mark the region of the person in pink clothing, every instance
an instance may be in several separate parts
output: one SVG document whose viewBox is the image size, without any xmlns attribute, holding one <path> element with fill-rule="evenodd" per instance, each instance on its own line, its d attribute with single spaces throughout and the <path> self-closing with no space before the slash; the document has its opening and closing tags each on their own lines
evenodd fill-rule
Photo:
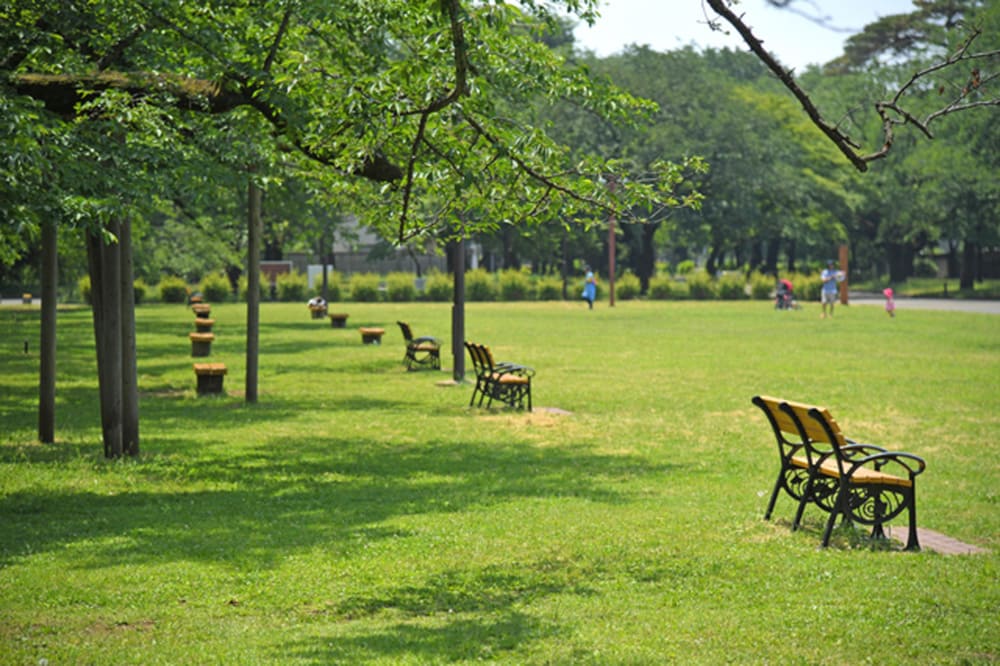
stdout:
<svg viewBox="0 0 1000 666">
<path fill-rule="evenodd" d="M 894 317 L 895 305 L 894 297 L 894 293 L 892 288 L 887 288 L 882 291 L 886 299 L 885 305 L 885 309 L 890 317 Z"/>
</svg>

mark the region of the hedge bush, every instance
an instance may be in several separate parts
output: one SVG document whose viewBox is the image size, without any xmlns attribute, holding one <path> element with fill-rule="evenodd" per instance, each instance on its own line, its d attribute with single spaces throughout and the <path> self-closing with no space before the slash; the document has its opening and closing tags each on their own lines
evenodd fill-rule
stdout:
<svg viewBox="0 0 1000 666">
<path fill-rule="evenodd" d="M 631 273 L 623 273 L 616 281 L 616 296 L 621 300 L 632 300 L 638 298 L 641 292 L 641 286 L 639 278 Z"/>
<path fill-rule="evenodd" d="M 709 274 L 703 270 L 693 271 L 687 275 L 686 282 L 690 298 L 698 300 L 712 300 L 718 298 L 717 285 Z"/>
<path fill-rule="evenodd" d="M 751 274 L 749 283 L 750 289 L 750 297 L 755 300 L 770 300 L 776 289 L 776 281 L 772 276 L 766 275 L 756 272 Z"/>
<path fill-rule="evenodd" d="M 416 300 L 417 293 L 414 281 L 415 279 L 413 273 L 401 272 L 391 272 L 386 277 L 386 297 L 389 302 L 410 302 Z"/>
<path fill-rule="evenodd" d="M 308 280 L 305 274 L 293 271 L 288 273 L 279 274 L 276 279 L 277 295 L 278 300 L 284 302 L 306 302 L 308 299 Z"/>
<path fill-rule="evenodd" d="M 141 304 L 145 299 L 148 289 L 148 285 L 140 278 L 133 281 L 133 289 L 134 303 L 137 305 Z M 89 279 L 88 281 L 88 291 L 89 289 Z"/>
<path fill-rule="evenodd" d="M 720 299 L 729 300 L 743 300 L 747 298 L 746 288 L 747 284 L 744 275 L 739 272 L 723 274 L 717 281 L 717 294 Z"/>
<path fill-rule="evenodd" d="M 539 278 L 536 283 L 536 298 L 540 301 L 545 301 L 562 300 L 563 296 L 563 283 L 562 279 L 556 276 L 548 275 Z"/>
<path fill-rule="evenodd" d="M 484 269 L 476 269 L 465 273 L 465 292 L 467 301 L 495 301 L 497 297 L 497 289 L 494 276 Z"/>
<path fill-rule="evenodd" d="M 521 301 L 530 299 L 532 296 L 532 284 L 530 276 L 522 271 L 514 269 L 509 269 L 500 272 L 498 280 L 501 300 L 508 301 Z"/>
<path fill-rule="evenodd" d="M 356 302 L 377 302 L 379 299 L 379 291 L 380 279 L 379 275 L 371 273 L 356 273 L 351 276 L 349 283 L 350 299 Z"/>
<path fill-rule="evenodd" d="M 239 297 L 242 302 L 246 302 L 248 298 L 249 281 L 247 276 L 243 275 L 239 279 L 238 287 L 239 291 Z M 259 284 L 260 300 L 263 301 L 268 298 L 269 284 L 265 279 L 260 279 Z"/>
<path fill-rule="evenodd" d="M 451 274 L 438 271 L 431 271 L 426 277 L 424 296 L 425 300 L 436 302 L 448 302 L 453 299 L 454 291 L 453 280 Z"/>
<path fill-rule="evenodd" d="M 228 279 L 223 273 L 210 273 L 202 279 L 199 289 L 204 299 L 209 302 L 224 302 L 229 300 L 231 286 Z"/>
<path fill-rule="evenodd" d="M 649 298 L 657 300 L 668 300 L 678 298 L 679 288 L 673 278 L 668 274 L 655 275 L 650 281 L 649 292 Z"/>
<path fill-rule="evenodd" d="M 187 284 L 182 278 L 175 276 L 167 276 L 162 278 L 159 284 L 158 289 L 161 301 L 165 303 L 186 303 L 190 292 Z"/>
<path fill-rule="evenodd" d="M 331 302 L 340 301 L 343 296 L 343 291 L 342 284 L 343 278 L 341 274 L 333 271 L 328 271 L 327 278 L 326 301 Z M 312 291 L 312 295 L 322 296 L 323 289 L 322 280 L 322 272 L 316 276 Z"/>
</svg>

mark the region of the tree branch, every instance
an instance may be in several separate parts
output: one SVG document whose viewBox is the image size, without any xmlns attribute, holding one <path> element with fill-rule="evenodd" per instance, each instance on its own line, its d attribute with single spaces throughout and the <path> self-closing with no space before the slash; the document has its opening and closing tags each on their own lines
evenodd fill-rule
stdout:
<svg viewBox="0 0 1000 666">
<path fill-rule="evenodd" d="M 827 122 L 808 96 L 796 82 L 790 70 L 785 70 L 763 46 L 762 42 L 756 38 L 740 17 L 731 11 L 724 0 L 705 0 L 712 9 L 736 29 L 753 52 L 778 78 L 800 103 L 813 123 L 831 140 L 859 171 L 863 172 L 867 170 L 869 162 L 886 157 L 894 143 L 894 125 L 914 124 L 928 139 L 934 139 L 928 125 L 933 121 L 947 114 L 985 106 L 1000 106 L 1000 98 L 960 104 L 974 91 L 981 89 L 984 82 L 994 80 L 995 76 L 980 80 L 978 69 L 972 69 L 972 80 L 963 89 L 958 99 L 920 120 L 902 106 L 900 101 L 906 93 L 916 82 L 932 73 L 954 66 L 961 62 L 1000 56 L 1000 50 L 969 54 L 969 48 L 982 32 L 978 29 L 974 30 L 956 52 L 941 62 L 915 73 L 896 93 L 890 101 L 880 101 L 875 104 L 876 112 L 882 120 L 884 139 L 880 149 L 867 155 L 859 155 L 860 146 L 837 127 Z M 890 111 L 895 112 L 900 118 L 890 116 Z"/>
</svg>

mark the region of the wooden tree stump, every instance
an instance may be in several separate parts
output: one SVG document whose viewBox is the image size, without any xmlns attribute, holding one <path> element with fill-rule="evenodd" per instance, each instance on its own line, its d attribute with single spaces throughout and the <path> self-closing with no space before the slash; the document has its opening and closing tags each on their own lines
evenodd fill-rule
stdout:
<svg viewBox="0 0 1000 666">
<path fill-rule="evenodd" d="M 384 334 L 384 329 L 373 327 L 361 327 L 359 330 L 362 336 L 362 340 L 363 344 L 370 344 L 377 345 L 381 343 L 381 338 Z"/>
<path fill-rule="evenodd" d="M 193 367 L 197 377 L 197 395 L 218 394 L 223 393 L 223 387 L 224 377 L 228 371 L 224 363 L 195 363 Z"/>
<path fill-rule="evenodd" d="M 199 333 L 195 332 L 188 335 L 192 343 L 192 357 L 200 357 L 209 356 L 211 352 L 211 345 L 215 337 L 213 333 Z"/>
</svg>

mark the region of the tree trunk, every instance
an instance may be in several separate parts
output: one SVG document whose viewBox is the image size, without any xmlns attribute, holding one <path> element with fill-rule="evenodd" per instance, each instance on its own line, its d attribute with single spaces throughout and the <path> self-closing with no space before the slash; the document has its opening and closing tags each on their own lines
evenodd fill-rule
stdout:
<svg viewBox="0 0 1000 666">
<path fill-rule="evenodd" d="M 713 245 L 706 261 L 706 271 L 710 276 L 714 276 L 717 272 L 719 259 L 724 253 L 722 249 L 719 246 Z"/>
<path fill-rule="evenodd" d="M 109 458 L 119 458 L 123 452 L 122 386 L 121 285 L 120 243 L 106 243 L 100 235 L 88 232 L 88 257 L 90 265 L 91 288 L 95 337 L 97 355 L 102 435 L 105 456 Z M 118 236 L 120 223 L 112 222 L 108 231 Z"/>
<path fill-rule="evenodd" d="M 896 283 L 903 282 L 912 275 L 913 257 L 913 252 L 910 246 L 892 243 L 886 244 L 886 252 L 889 265 L 889 281 Z"/>
<path fill-rule="evenodd" d="M 454 273 L 453 288 L 452 333 L 453 380 L 460 383 L 464 378 L 464 366 L 465 350 L 464 346 L 465 292 L 465 246 L 464 239 L 460 239 L 452 244 Z"/>
<path fill-rule="evenodd" d="M 641 246 L 637 271 L 640 282 L 640 290 L 643 295 L 648 293 L 650 280 L 655 270 L 655 258 L 656 256 L 654 238 L 655 234 L 661 223 L 657 222 L 642 224 L 641 239 Z"/>
<path fill-rule="evenodd" d="M 974 289 L 974 282 L 976 273 L 975 266 L 977 251 L 977 245 L 974 241 L 966 240 L 963 243 L 962 259 L 960 273 L 960 289 Z"/>
<path fill-rule="evenodd" d="M 50 443 L 54 442 L 56 377 L 56 330 L 58 270 L 57 245 L 57 228 L 54 222 L 48 221 L 42 224 L 41 299 L 40 361 L 39 396 L 39 442 Z"/>
<path fill-rule="evenodd" d="M 795 239 L 789 239 L 786 247 L 787 257 L 787 262 L 786 269 L 788 273 L 794 273 L 796 270 L 796 255 L 797 245 Z"/>
<path fill-rule="evenodd" d="M 248 185 L 248 270 L 246 367 L 245 390 L 245 403 L 256 403 L 258 396 L 258 377 L 260 298 L 260 253 L 262 230 L 262 218 L 261 214 L 262 198 L 261 190 L 251 179 Z"/>
<path fill-rule="evenodd" d="M 135 313 L 133 257 L 131 237 L 131 220 L 127 218 L 121 224 L 119 236 L 120 270 L 120 309 L 122 352 L 122 443 L 124 453 L 136 457 L 139 453 L 139 413 L 137 371 L 137 355 Z"/>
<path fill-rule="evenodd" d="M 762 272 L 769 275 L 777 276 L 778 268 L 778 261 L 780 250 L 781 242 L 779 238 L 774 238 L 766 241 L 764 264 Z"/>
</svg>

